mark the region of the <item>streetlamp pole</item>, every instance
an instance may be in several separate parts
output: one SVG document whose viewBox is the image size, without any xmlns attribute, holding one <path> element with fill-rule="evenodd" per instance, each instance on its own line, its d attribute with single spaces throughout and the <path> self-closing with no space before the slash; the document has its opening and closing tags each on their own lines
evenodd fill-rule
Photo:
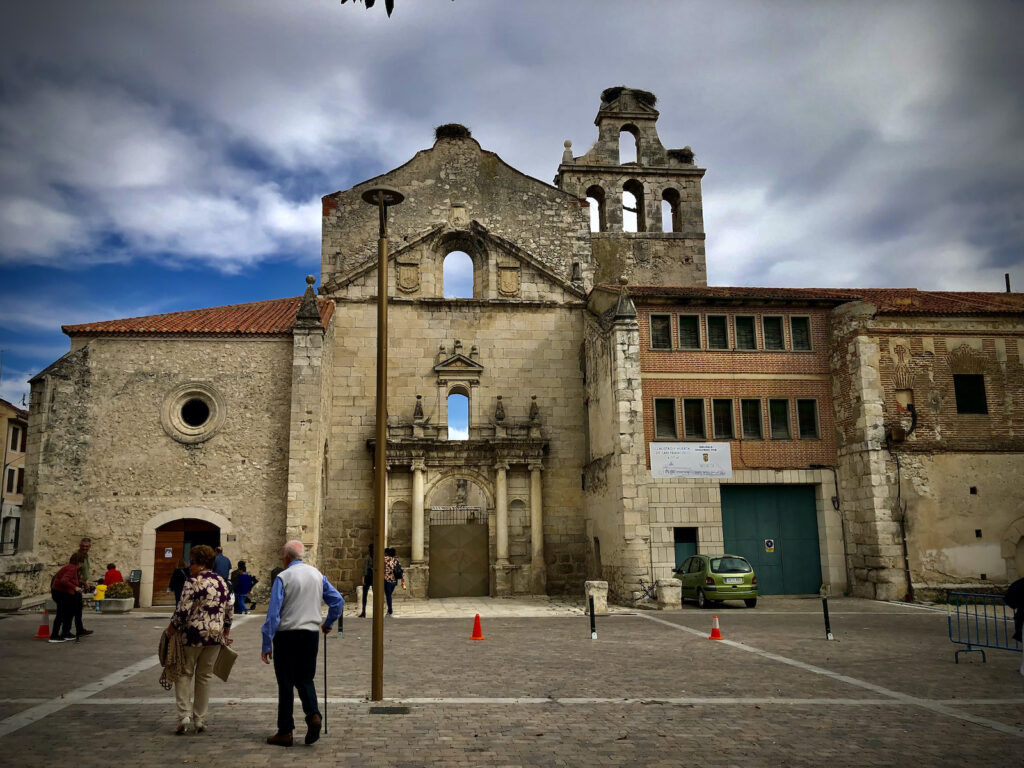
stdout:
<svg viewBox="0 0 1024 768">
<path fill-rule="evenodd" d="M 405 197 L 396 191 L 376 187 L 363 192 L 362 200 L 379 208 L 378 266 L 376 398 L 375 471 L 374 495 L 375 505 L 372 636 L 372 666 L 371 701 L 383 700 L 384 568 L 387 435 L 387 384 L 388 338 L 387 310 L 388 298 L 388 273 L 387 208 L 401 203 Z"/>
</svg>

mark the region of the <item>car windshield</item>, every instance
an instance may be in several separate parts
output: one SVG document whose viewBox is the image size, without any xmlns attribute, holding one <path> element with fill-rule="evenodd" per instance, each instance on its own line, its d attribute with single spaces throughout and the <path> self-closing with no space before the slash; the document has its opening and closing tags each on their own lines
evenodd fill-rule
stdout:
<svg viewBox="0 0 1024 768">
<path fill-rule="evenodd" d="M 739 573 L 749 573 L 753 570 L 750 565 L 745 559 L 737 557 L 722 557 L 720 558 L 713 558 L 710 560 L 711 572 L 724 574 Z"/>
</svg>

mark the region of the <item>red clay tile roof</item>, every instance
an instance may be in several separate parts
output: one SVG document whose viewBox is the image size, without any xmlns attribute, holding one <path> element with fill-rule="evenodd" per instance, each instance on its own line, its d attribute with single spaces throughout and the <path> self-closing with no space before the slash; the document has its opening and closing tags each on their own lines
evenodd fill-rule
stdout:
<svg viewBox="0 0 1024 768">
<path fill-rule="evenodd" d="M 1024 293 L 923 291 L 911 288 L 876 288 L 854 289 L 832 288 L 773 288 L 718 286 L 675 286 L 627 285 L 627 292 L 634 298 L 679 298 L 715 300 L 816 301 L 838 304 L 854 301 L 865 301 L 876 305 L 882 314 L 946 314 L 975 315 L 1024 313 Z M 618 293 L 619 286 L 607 284 L 596 287 Z"/>
<path fill-rule="evenodd" d="M 218 307 L 75 325 L 62 325 L 62 331 L 69 336 L 84 335 L 290 335 L 302 297 L 294 297 Z M 334 311 L 334 302 L 328 299 L 318 299 L 321 319 L 326 327 Z"/>
</svg>

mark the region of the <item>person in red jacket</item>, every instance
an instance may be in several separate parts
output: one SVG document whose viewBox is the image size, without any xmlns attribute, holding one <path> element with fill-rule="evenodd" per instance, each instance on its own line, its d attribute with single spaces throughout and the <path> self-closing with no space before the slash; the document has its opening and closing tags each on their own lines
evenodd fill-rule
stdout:
<svg viewBox="0 0 1024 768">
<path fill-rule="evenodd" d="M 83 583 L 79 580 L 78 567 L 84 558 L 83 554 L 76 551 L 71 556 L 68 564 L 62 567 L 54 577 L 51 592 L 57 604 L 56 618 L 49 642 L 54 643 L 61 643 L 72 638 L 70 631 L 80 596 L 83 590 Z"/>
<path fill-rule="evenodd" d="M 103 581 L 104 585 L 109 586 L 116 583 L 120 583 L 124 581 L 123 577 L 120 571 L 116 569 L 115 563 L 108 563 L 106 572 Z"/>
</svg>

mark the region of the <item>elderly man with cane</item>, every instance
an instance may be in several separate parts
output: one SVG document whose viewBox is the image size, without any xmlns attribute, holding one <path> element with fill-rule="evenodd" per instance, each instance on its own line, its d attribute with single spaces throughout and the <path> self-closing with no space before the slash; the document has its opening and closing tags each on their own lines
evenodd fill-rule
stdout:
<svg viewBox="0 0 1024 768">
<path fill-rule="evenodd" d="M 320 632 L 327 634 L 342 612 L 344 604 L 342 596 L 316 568 L 303 562 L 304 545 L 298 541 L 288 541 L 281 550 L 284 568 L 274 581 L 262 633 L 263 637 L 261 659 L 268 664 L 273 661 L 279 692 L 277 732 L 266 740 L 268 744 L 288 747 L 293 745 L 293 689 L 297 690 L 304 711 L 307 729 L 304 741 L 308 746 L 318 740 L 323 723 L 317 702 L 314 679 Z M 322 601 L 328 605 L 327 619 L 321 619 L 320 605 Z"/>
</svg>

